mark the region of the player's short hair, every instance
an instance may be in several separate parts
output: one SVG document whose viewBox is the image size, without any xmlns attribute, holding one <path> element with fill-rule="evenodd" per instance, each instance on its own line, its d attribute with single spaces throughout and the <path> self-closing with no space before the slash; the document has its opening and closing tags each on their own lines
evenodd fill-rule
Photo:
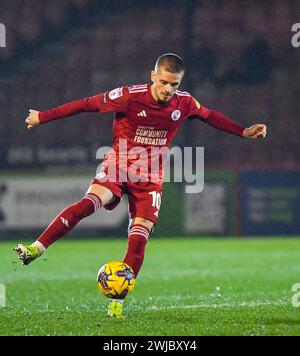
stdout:
<svg viewBox="0 0 300 356">
<path fill-rule="evenodd" d="M 173 73 L 178 73 L 185 72 L 185 65 L 183 59 L 177 55 L 172 53 L 168 53 L 161 55 L 157 60 L 155 66 L 155 72 L 157 72 L 159 67 L 162 66 L 164 67 L 166 71 Z"/>
</svg>

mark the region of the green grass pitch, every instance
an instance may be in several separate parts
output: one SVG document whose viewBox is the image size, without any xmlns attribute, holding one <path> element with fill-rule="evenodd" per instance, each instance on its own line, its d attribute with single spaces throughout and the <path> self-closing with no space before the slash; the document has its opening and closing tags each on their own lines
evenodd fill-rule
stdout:
<svg viewBox="0 0 300 356">
<path fill-rule="evenodd" d="M 125 311 L 128 317 L 124 320 L 109 319 L 106 314 L 108 300 L 99 293 L 96 284 L 96 277 L 99 267 L 106 262 L 122 258 L 126 247 L 126 239 L 72 240 L 65 239 L 52 246 L 40 259 L 25 268 L 18 264 L 12 250 L 14 243 L 0 243 L 0 283 L 5 286 L 7 299 L 6 308 L 0 308 L 0 335 L 162 335 L 192 336 L 205 335 L 300 335 L 300 309 L 292 306 L 292 285 L 300 282 L 300 240 L 283 238 L 279 239 L 205 239 L 177 238 L 169 239 L 153 236 L 149 242 L 144 265 L 140 273 L 135 290 L 125 302 Z"/>
</svg>

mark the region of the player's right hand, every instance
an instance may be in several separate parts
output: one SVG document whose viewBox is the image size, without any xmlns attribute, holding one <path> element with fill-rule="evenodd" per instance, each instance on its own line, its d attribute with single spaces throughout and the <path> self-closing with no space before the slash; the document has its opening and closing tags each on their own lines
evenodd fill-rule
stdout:
<svg viewBox="0 0 300 356">
<path fill-rule="evenodd" d="M 25 121 L 25 122 L 27 125 L 27 129 L 30 129 L 40 124 L 39 117 L 39 111 L 34 110 L 30 109 L 29 112 L 28 116 Z"/>
</svg>

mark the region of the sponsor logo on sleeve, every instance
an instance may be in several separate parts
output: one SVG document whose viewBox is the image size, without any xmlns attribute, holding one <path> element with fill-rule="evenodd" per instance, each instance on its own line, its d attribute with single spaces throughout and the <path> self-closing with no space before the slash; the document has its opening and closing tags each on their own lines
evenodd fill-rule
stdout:
<svg viewBox="0 0 300 356">
<path fill-rule="evenodd" d="M 110 91 L 108 95 L 111 100 L 114 100 L 118 98 L 123 96 L 123 87 L 119 88 L 117 88 L 111 91 Z"/>
<path fill-rule="evenodd" d="M 201 105 L 194 97 L 195 104 L 198 110 L 199 109 L 201 108 Z"/>
</svg>

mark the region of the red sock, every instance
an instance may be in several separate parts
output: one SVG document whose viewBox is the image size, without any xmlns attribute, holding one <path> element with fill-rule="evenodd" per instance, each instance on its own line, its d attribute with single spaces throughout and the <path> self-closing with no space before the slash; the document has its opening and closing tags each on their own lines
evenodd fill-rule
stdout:
<svg viewBox="0 0 300 356">
<path fill-rule="evenodd" d="M 90 193 L 85 196 L 78 202 L 68 207 L 61 212 L 50 224 L 47 228 L 40 236 L 37 241 L 38 241 L 46 248 L 54 242 L 62 237 L 72 230 L 80 220 L 94 213 L 97 209 L 101 208 L 102 203 L 99 197 L 91 193 Z"/>
<path fill-rule="evenodd" d="M 128 238 L 128 244 L 126 253 L 123 262 L 128 264 L 133 270 L 136 276 L 137 276 L 139 272 L 143 262 L 144 258 L 145 247 L 147 243 L 149 235 L 149 230 L 144 226 L 140 224 L 135 224 L 130 228 Z"/>
</svg>

